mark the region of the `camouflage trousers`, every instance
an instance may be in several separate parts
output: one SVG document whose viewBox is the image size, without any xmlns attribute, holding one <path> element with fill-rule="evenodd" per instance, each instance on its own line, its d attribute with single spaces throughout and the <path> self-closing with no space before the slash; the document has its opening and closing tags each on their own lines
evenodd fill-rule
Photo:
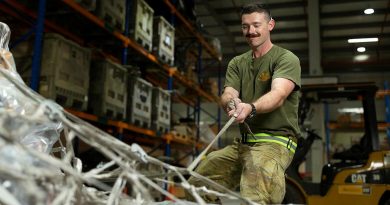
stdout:
<svg viewBox="0 0 390 205">
<path fill-rule="evenodd" d="M 247 198 L 259 204 L 270 204 L 281 203 L 285 194 L 285 171 L 293 158 L 293 154 L 285 146 L 270 142 L 265 142 L 249 144 L 241 144 L 237 138 L 234 143 L 220 150 L 212 152 L 202 161 L 195 171 L 200 174 L 224 186 L 229 189 L 234 190 L 240 186 L 240 192 L 242 197 Z M 190 177 L 189 182 L 197 187 L 202 186 L 209 187 L 200 180 Z M 218 199 L 213 196 L 201 196 L 209 203 L 219 203 Z M 186 198 L 191 200 L 191 196 Z"/>
</svg>

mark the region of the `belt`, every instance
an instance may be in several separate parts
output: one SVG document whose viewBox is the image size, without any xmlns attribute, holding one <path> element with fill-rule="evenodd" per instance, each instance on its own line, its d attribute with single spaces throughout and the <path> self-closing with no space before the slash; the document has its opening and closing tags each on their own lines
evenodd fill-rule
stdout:
<svg viewBox="0 0 390 205">
<path fill-rule="evenodd" d="M 257 133 L 252 135 L 247 133 L 243 134 L 242 135 L 242 143 L 250 143 L 267 142 L 271 142 L 279 144 L 286 147 L 289 150 L 294 154 L 297 147 L 297 144 L 290 138 L 283 136 L 278 136 L 272 135 L 265 133 Z"/>
</svg>

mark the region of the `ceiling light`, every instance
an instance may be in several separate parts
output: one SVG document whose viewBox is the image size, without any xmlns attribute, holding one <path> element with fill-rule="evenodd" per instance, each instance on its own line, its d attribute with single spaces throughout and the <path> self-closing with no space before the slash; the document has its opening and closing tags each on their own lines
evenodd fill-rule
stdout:
<svg viewBox="0 0 390 205">
<path fill-rule="evenodd" d="M 359 52 L 365 52 L 366 50 L 366 48 L 364 47 L 358 47 L 357 50 Z"/>
<path fill-rule="evenodd" d="M 374 9 L 370 8 L 366 9 L 365 8 L 364 13 L 368 15 L 370 14 L 373 14 L 374 13 Z"/>
<path fill-rule="evenodd" d="M 367 55 L 361 54 L 363 55 L 358 55 L 354 57 L 354 61 L 361 62 L 361 61 L 365 61 L 369 59 L 369 55 Z"/>
<path fill-rule="evenodd" d="M 363 114 L 364 112 L 363 108 L 359 107 L 360 108 L 341 108 L 337 109 L 339 113 L 352 113 Z"/>
<path fill-rule="evenodd" d="M 348 43 L 357 43 L 372 42 L 377 42 L 378 40 L 378 38 L 374 37 L 376 38 L 360 38 L 352 39 L 348 39 Z"/>
</svg>

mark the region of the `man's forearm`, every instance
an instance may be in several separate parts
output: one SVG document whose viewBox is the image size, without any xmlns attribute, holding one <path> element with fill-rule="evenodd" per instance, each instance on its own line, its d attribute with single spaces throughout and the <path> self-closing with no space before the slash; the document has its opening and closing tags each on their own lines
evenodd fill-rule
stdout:
<svg viewBox="0 0 390 205">
<path fill-rule="evenodd" d="M 240 99 L 238 99 L 239 94 L 237 93 L 239 92 L 234 89 L 230 87 L 226 87 L 224 90 L 224 91 L 221 97 L 221 103 L 225 111 L 226 109 L 226 108 L 229 102 L 234 99 L 237 98 L 237 99 L 235 100 L 240 101 Z"/>
<path fill-rule="evenodd" d="M 281 96 L 276 93 L 271 91 L 271 92 L 268 93 L 264 95 L 254 102 L 253 103 L 255 106 L 258 114 L 259 113 L 267 113 L 272 111 L 276 109 L 282 105 L 284 101 L 284 100 Z"/>
<path fill-rule="evenodd" d="M 267 93 L 258 99 L 253 103 L 256 107 L 257 113 L 267 113 L 272 111 L 276 109 L 282 105 L 287 97 L 288 97 L 293 90 L 295 85 L 292 81 L 285 79 L 281 78 L 277 78 L 273 80 L 272 85 L 271 91 Z"/>
<path fill-rule="evenodd" d="M 227 107 L 226 106 L 231 100 L 235 98 L 231 93 L 225 93 L 223 94 L 222 94 L 221 98 L 221 102 L 223 106 L 223 107 Z"/>
</svg>

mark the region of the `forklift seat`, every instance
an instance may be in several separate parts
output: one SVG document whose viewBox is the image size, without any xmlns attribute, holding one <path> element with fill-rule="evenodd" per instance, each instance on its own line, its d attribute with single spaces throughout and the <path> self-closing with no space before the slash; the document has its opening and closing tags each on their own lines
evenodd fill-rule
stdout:
<svg viewBox="0 0 390 205">
<path fill-rule="evenodd" d="M 357 144 L 353 145 L 350 149 L 340 152 L 336 153 L 333 155 L 333 159 L 339 159 L 347 163 L 348 161 L 352 161 L 353 164 L 360 163 L 358 162 L 363 163 L 368 159 L 370 150 L 368 148 L 368 139 L 367 135 L 364 135 L 360 140 L 359 144 Z"/>
</svg>

